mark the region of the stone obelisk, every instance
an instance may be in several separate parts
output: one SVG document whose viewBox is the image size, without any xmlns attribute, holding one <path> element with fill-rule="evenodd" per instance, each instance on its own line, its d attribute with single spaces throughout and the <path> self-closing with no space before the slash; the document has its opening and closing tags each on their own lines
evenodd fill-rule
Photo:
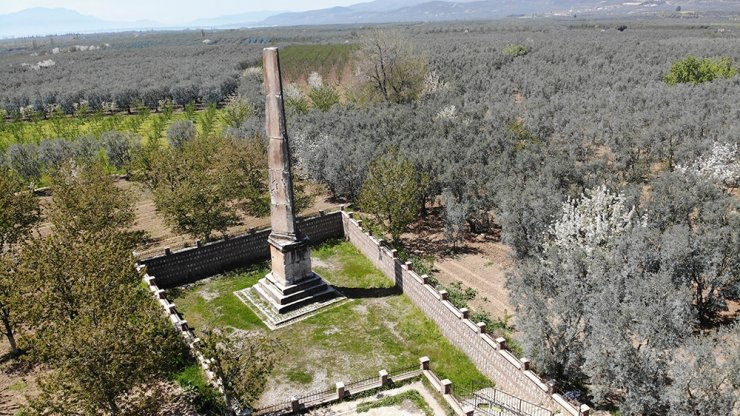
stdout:
<svg viewBox="0 0 740 416">
<path fill-rule="evenodd" d="M 309 240 L 297 227 L 295 214 L 291 172 L 291 161 L 285 117 L 278 48 L 264 48 L 263 53 L 264 88 L 266 99 L 266 132 L 269 140 L 268 151 L 269 189 L 271 201 L 271 218 L 272 230 L 268 240 L 271 256 L 271 272 L 255 286 L 259 294 L 270 303 L 273 310 L 279 313 L 284 313 L 301 307 L 321 297 L 335 293 L 334 289 L 312 271 Z"/>
</svg>

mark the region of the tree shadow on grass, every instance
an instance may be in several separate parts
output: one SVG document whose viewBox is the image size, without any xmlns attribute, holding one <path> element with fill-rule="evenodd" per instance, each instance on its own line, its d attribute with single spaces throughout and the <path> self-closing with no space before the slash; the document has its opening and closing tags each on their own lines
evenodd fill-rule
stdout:
<svg viewBox="0 0 740 416">
<path fill-rule="evenodd" d="M 357 288 L 334 286 L 341 294 L 350 299 L 357 299 L 380 298 L 398 296 L 402 294 L 401 288 L 397 286 L 382 288 Z"/>
</svg>

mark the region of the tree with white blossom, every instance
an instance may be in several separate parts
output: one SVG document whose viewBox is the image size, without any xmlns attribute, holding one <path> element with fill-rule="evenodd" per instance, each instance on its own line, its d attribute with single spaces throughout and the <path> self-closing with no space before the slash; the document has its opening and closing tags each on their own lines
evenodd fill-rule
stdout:
<svg viewBox="0 0 740 416">
<path fill-rule="evenodd" d="M 689 165 L 677 165 L 676 169 L 684 173 L 692 173 L 701 176 L 706 177 L 731 189 L 737 187 L 740 180 L 740 154 L 737 143 L 732 144 L 726 143 L 726 144 L 715 142 L 711 150 L 708 155 L 701 157 Z"/>
</svg>

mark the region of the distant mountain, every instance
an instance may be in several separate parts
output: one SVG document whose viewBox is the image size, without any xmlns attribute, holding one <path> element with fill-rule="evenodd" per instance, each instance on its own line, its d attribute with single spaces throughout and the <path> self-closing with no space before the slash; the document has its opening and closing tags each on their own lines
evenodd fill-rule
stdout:
<svg viewBox="0 0 740 416">
<path fill-rule="evenodd" d="M 226 28 L 241 27 L 253 25 L 271 16 L 283 13 L 286 11 L 256 11 L 246 13 L 222 16 L 210 18 L 204 18 L 198 19 L 190 23 L 188 26 L 193 27 L 217 27 Z"/>
<path fill-rule="evenodd" d="M 740 11 L 740 0 L 673 0 L 669 1 L 655 0 L 493 0 L 463 1 L 377 0 L 345 7 L 339 7 L 301 12 L 283 13 L 265 19 L 261 24 L 267 26 L 283 26 L 333 24 L 360 24 L 392 22 L 475 20 L 496 19 L 511 16 L 528 16 L 532 15 L 545 16 L 582 14 L 621 15 L 662 11 L 673 11 L 679 5 L 685 10 L 703 10 Z"/>
<path fill-rule="evenodd" d="M 574 15 L 613 16 L 657 12 L 675 11 L 679 5 L 683 11 L 700 10 L 728 11 L 740 13 L 740 0 L 435 0 L 376 0 L 347 6 L 300 12 L 261 11 L 199 19 L 186 24 L 169 26 L 151 21 L 125 22 L 113 22 L 81 14 L 73 10 L 61 8 L 31 8 L 15 13 L 0 15 L 0 38 L 69 33 L 84 33 L 144 29 L 225 28 L 264 26 L 283 26 L 337 24 L 367 24 L 378 23 L 497 19 L 512 16 L 569 16 Z"/>
<path fill-rule="evenodd" d="M 158 26 L 158 23 L 149 21 L 129 22 L 112 22 L 81 14 L 73 10 L 61 8 L 29 8 L 21 11 L 0 16 L 0 37 L 14 37 L 72 33 L 83 33 L 118 30 L 137 28 L 149 28 Z"/>
</svg>

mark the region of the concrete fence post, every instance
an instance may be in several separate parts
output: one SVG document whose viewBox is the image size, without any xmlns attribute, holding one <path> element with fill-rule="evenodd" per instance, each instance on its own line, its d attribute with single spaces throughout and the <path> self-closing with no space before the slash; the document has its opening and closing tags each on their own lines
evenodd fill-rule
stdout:
<svg viewBox="0 0 740 416">
<path fill-rule="evenodd" d="M 165 256 L 168 256 L 172 254 L 171 249 L 169 246 L 167 246 L 164 248 L 164 252 Z"/>
<path fill-rule="evenodd" d="M 325 211 L 323 210 L 319 210 L 319 216 L 323 217 L 324 215 L 325 217 Z"/>
<path fill-rule="evenodd" d="M 424 356 L 419 359 L 421 367 L 421 370 L 429 370 L 430 368 L 430 360 L 428 357 Z"/>
<path fill-rule="evenodd" d="M 384 385 L 388 384 L 389 378 L 388 372 L 385 370 L 380 370 L 379 373 L 379 379 L 381 386 L 386 386 Z"/>
<path fill-rule="evenodd" d="M 498 348 L 503 350 L 507 349 L 506 339 L 502 337 L 498 337 L 495 341 L 498 345 Z"/>
<path fill-rule="evenodd" d="M 254 234 L 256 233 L 256 229 L 254 227 L 251 227 L 250 229 L 249 227 L 248 234 L 252 235 L 250 234 Z"/>
<path fill-rule="evenodd" d="M 196 239 L 195 241 L 195 245 L 197 248 L 201 248 L 202 246 L 202 240 L 200 239 Z"/>
<path fill-rule="evenodd" d="M 528 358 L 524 357 L 523 357 L 520 359 L 521 365 L 522 363 L 521 367 L 522 371 L 526 371 L 530 369 L 530 361 Z"/>
<path fill-rule="evenodd" d="M 405 268 L 410 271 L 414 270 L 413 269 L 413 267 L 412 263 L 407 261 L 406 263 L 405 261 Z"/>
<path fill-rule="evenodd" d="M 348 215 L 348 218 L 353 219 L 354 219 L 354 212 L 350 212 L 346 215 Z"/>
<path fill-rule="evenodd" d="M 393 258 L 397 258 L 397 253 L 398 253 L 396 249 L 393 249 L 389 252 L 391 253 L 391 257 Z"/>
<path fill-rule="evenodd" d="M 291 408 L 294 414 L 295 412 L 297 415 L 300 411 L 300 403 L 297 397 L 293 396 L 290 400 L 291 400 Z"/>
<path fill-rule="evenodd" d="M 340 211 L 344 211 L 345 210 L 345 206 L 346 205 L 343 204 L 339 205 L 339 207 Z"/>
<path fill-rule="evenodd" d="M 548 388 L 548 394 L 552 395 L 555 391 L 556 382 L 553 380 L 551 380 L 546 383 Z"/>
<path fill-rule="evenodd" d="M 345 384 L 342 382 L 337 382 L 336 385 L 336 391 L 338 400 L 340 400 L 344 399 L 345 395 Z"/>
<path fill-rule="evenodd" d="M 362 220 L 358 220 L 356 221 L 359 228 L 362 229 L 363 229 L 363 225 L 362 227 L 363 222 Z"/>
<path fill-rule="evenodd" d="M 459 310 L 462 316 L 462 319 L 468 319 L 469 317 L 469 309 L 464 307 L 460 309 Z"/>
<path fill-rule="evenodd" d="M 452 383 L 453 382 L 448 379 L 443 379 L 445 380 L 441 380 L 441 388 L 440 392 L 444 395 L 448 395 L 452 393 Z"/>
<path fill-rule="evenodd" d="M 589 416 L 590 414 L 590 410 L 591 410 L 589 406 L 585 404 L 582 404 L 580 407 L 580 415 L 583 416 Z"/>
<path fill-rule="evenodd" d="M 468 405 L 467 405 L 463 407 L 463 412 L 465 416 L 474 416 L 475 410 L 472 406 Z"/>
<path fill-rule="evenodd" d="M 185 320 L 180 320 L 178 324 L 177 325 L 179 330 L 183 332 L 187 332 L 189 331 L 189 327 L 187 321 Z"/>
<path fill-rule="evenodd" d="M 478 333 L 482 334 L 486 333 L 486 324 L 483 322 L 479 322 L 475 325 L 478 327 Z"/>
<path fill-rule="evenodd" d="M 428 275 L 425 274 L 420 276 L 421 279 L 423 284 L 428 284 L 429 279 Z"/>
<path fill-rule="evenodd" d="M 449 294 L 446 290 L 442 290 L 438 292 L 442 300 L 448 300 L 449 296 Z"/>
</svg>

